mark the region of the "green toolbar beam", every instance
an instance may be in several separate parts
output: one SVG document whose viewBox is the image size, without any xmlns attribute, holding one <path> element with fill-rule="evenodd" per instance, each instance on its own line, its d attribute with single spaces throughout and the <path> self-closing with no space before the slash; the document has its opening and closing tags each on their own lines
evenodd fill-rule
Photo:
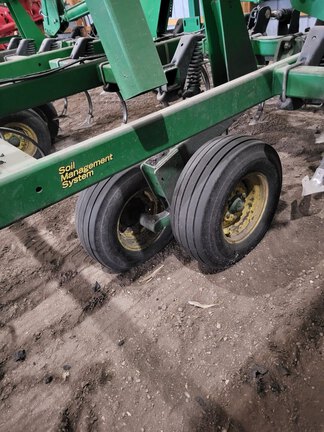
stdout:
<svg viewBox="0 0 324 432">
<path fill-rule="evenodd" d="M 7 102 L 0 105 L 0 117 L 25 109 L 32 108 L 48 102 L 69 96 L 87 90 L 100 86 L 102 83 L 98 69 L 98 65 L 104 61 L 102 59 L 75 66 L 67 69 L 52 73 L 43 77 L 31 80 L 18 82 L 13 85 L 6 85 L 0 86 L 1 99 Z"/>
<path fill-rule="evenodd" d="M 273 84 L 274 70 L 297 60 L 297 55 L 288 59 L 266 67 L 211 90 L 128 124 L 41 159 L 35 163 L 10 174 L 6 174 L 6 164 L 0 165 L 0 229 L 22 218 L 78 192 L 128 167 L 138 163 L 186 139 L 275 95 Z"/>
</svg>

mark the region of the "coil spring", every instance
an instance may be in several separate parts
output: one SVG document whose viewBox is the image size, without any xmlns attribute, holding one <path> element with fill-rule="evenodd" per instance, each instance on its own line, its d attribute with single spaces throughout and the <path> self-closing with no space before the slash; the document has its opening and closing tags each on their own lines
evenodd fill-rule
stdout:
<svg viewBox="0 0 324 432">
<path fill-rule="evenodd" d="M 89 41 L 87 45 L 86 52 L 86 56 L 91 56 L 95 54 L 94 43 L 91 41 Z"/>
<path fill-rule="evenodd" d="M 36 54 L 36 49 L 35 42 L 33 41 L 28 41 L 27 56 Z"/>
<path fill-rule="evenodd" d="M 51 47 L 51 51 L 52 51 L 56 50 L 60 48 L 60 43 L 57 41 L 53 42 L 53 43 Z"/>
<path fill-rule="evenodd" d="M 197 41 L 194 50 L 188 69 L 187 75 L 186 86 L 184 94 L 184 97 L 188 97 L 193 96 L 200 93 L 200 87 L 202 75 L 203 57 L 202 41 Z"/>
</svg>

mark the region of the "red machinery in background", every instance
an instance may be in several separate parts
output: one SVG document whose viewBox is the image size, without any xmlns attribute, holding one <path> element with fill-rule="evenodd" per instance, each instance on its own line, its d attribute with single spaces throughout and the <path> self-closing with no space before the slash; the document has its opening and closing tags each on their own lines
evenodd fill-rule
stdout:
<svg viewBox="0 0 324 432">
<path fill-rule="evenodd" d="M 13 36 L 17 30 L 15 22 L 12 17 L 7 7 L 3 5 L 0 5 L 0 38 L 4 37 Z M 36 24 L 41 24 L 43 20 L 41 13 L 41 0 L 18 0 L 31 17 Z M 0 43 L 0 50 L 5 49 L 6 45 Z"/>
</svg>

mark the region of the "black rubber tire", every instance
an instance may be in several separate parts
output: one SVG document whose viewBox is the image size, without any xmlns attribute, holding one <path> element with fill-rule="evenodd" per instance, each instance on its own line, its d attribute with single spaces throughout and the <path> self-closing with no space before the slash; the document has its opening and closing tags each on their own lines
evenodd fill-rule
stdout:
<svg viewBox="0 0 324 432">
<path fill-rule="evenodd" d="M 28 130 L 32 131 L 35 136 L 35 140 L 45 156 L 51 154 L 51 139 L 48 127 L 44 120 L 33 110 L 24 110 L 19 112 L 9 115 L 0 119 L 0 126 L 21 130 L 23 132 L 25 132 L 24 127 L 28 128 Z M 34 147 L 27 153 L 37 159 L 42 158 L 42 153 L 35 146 L 31 146 Z"/>
<path fill-rule="evenodd" d="M 149 190 L 147 183 L 139 167 L 137 166 L 120 173 L 93 186 L 82 192 L 78 199 L 76 210 L 76 227 L 79 238 L 84 248 L 93 258 L 104 266 L 116 273 L 124 272 L 137 265 L 146 261 L 160 251 L 169 243 L 172 238 L 172 231 L 170 226 L 163 229 L 152 241 L 147 247 L 136 251 L 126 249 L 119 239 L 118 234 L 118 226 L 124 206 L 137 193 L 142 190 Z"/>
<path fill-rule="evenodd" d="M 171 205 L 171 224 L 175 238 L 191 256 L 198 260 L 207 269 L 213 271 L 225 268 L 239 260 L 258 244 L 268 230 L 276 210 L 281 190 L 282 178 L 282 172 L 280 160 L 276 151 L 270 146 L 256 139 L 248 137 L 237 137 L 229 136 L 210 141 L 200 148 L 189 160 L 181 174 L 176 185 Z M 267 189 L 267 198 L 255 228 L 241 242 L 231 243 L 226 239 L 223 229 L 224 213 L 228 198 L 235 185 L 250 173 L 259 173 L 266 179 Z"/>
<path fill-rule="evenodd" d="M 36 112 L 36 113 L 42 117 L 42 118 L 47 124 L 50 134 L 52 142 L 52 144 L 54 143 L 58 135 L 59 131 L 59 119 L 57 111 L 52 102 L 39 106 L 32 109 Z"/>
</svg>

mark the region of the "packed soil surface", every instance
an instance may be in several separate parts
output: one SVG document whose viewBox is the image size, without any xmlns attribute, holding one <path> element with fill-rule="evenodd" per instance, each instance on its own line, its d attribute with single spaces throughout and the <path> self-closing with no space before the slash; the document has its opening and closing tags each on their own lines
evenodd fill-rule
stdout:
<svg viewBox="0 0 324 432">
<path fill-rule="evenodd" d="M 269 101 L 259 122 L 252 121 L 257 109 L 242 114 L 230 129 L 230 133 L 255 135 L 275 146 L 282 160 L 284 177 L 280 203 L 271 228 L 263 240 L 250 254 L 227 270 L 208 275 L 174 242 L 152 260 L 122 275 L 110 274 L 88 256 L 79 243 L 74 226 L 76 195 L 1 231 L 0 252 L 0 431 L 71 432 L 81 431 L 170 432 L 268 432 L 290 431 L 315 432 L 324 431 L 324 248 L 323 235 L 324 217 L 324 194 L 301 198 L 301 180 L 306 175 L 312 175 L 319 164 L 324 147 L 324 118 L 322 108 L 308 107 L 296 112 L 277 111 L 276 101 Z M 68 116 L 61 120 L 61 130 L 56 146 L 57 150 L 120 125 L 122 117 L 117 97 L 92 90 L 95 117 L 91 128 L 86 127 L 87 108 L 84 94 L 70 98 Z M 130 121 L 160 108 L 153 94 L 139 97 L 129 103 Z M 188 303 L 192 301 L 211 306 L 205 309 Z"/>
</svg>

